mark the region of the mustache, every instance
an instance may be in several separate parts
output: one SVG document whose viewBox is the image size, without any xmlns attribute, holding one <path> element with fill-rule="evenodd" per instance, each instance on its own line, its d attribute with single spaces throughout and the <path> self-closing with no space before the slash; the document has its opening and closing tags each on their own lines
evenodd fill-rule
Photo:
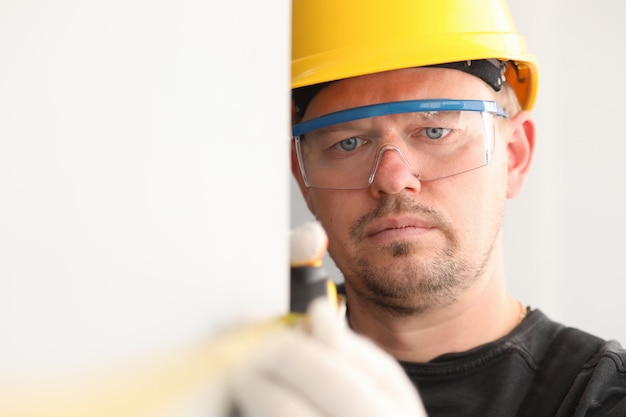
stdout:
<svg viewBox="0 0 626 417">
<path fill-rule="evenodd" d="M 350 238 L 354 241 L 360 241 L 366 237 L 366 232 L 370 224 L 376 220 L 391 215 L 401 215 L 412 214 L 424 219 L 440 230 L 447 234 L 451 229 L 451 223 L 443 214 L 432 208 L 415 202 L 406 195 L 393 195 L 386 197 L 373 209 L 359 218 L 350 229 Z"/>
</svg>

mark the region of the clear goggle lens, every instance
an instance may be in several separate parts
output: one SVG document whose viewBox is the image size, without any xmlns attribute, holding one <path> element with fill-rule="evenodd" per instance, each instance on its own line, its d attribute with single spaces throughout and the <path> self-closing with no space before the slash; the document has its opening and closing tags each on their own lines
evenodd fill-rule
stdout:
<svg viewBox="0 0 626 417">
<path fill-rule="evenodd" d="M 493 116 L 507 117 L 501 107 L 494 102 L 487 101 L 442 99 L 438 100 L 419 100 L 385 103 L 349 109 L 323 116 L 293 126 L 293 136 L 301 172 L 306 186 L 312 188 L 337 189 L 360 189 L 370 187 L 386 151 L 393 151 L 398 155 L 415 177 L 422 181 L 430 181 L 455 175 L 483 167 L 489 163 L 494 149 L 495 135 Z"/>
</svg>

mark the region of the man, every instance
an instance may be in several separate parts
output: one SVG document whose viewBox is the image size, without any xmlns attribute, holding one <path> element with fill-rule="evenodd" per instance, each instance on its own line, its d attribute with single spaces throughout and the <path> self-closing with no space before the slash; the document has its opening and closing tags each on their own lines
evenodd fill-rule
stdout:
<svg viewBox="0 0 626 417">
<path fill-rule="evenodd" d="M 344 275 L 348 322 L 353 331 L 367 338 L 398 360 L 420 395 L 429 416 L 573 416 L 626 416 L 626 354 L 616 342 L 606 342 L 551 321 L 539 310 L 529 310 L 506 290 L 502 248 L 502 227 L 506 200 L 517 196 L 526 180 L 533 155 L 535 134 L 531 113 L 537 89 L 537 70 L 534 57 L 526 52 L 524 42 L 514 31 L 505 0 L 374 1 L 294 0 L 292 82 L 294 105 L 294 173 L 308 206 L 329 235 L 329 252 Z M 300 384 L 314 377 L 303 368 L 285 385 L 300 393 L 323 389 Z M 367 395 L 352 399 L 344 383 L 345 402 L 369 404 Z M 313 415 L 343 415 L 327 408 Z M 271 360 L 266 359 L 263 372 L 271 375 Z M 308 403 L 320 404 L 306 395 Z M 386 413 L 370 415 L 409 415 Z"/>
</svg>

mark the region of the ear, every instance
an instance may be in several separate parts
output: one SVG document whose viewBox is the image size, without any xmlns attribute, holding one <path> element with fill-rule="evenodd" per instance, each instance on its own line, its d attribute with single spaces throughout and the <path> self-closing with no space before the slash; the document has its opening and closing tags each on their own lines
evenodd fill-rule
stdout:
<svg viewBox="0 0 626 417">
<path fill-rule="evenodd" d="M 530 113 L 526 111 L 522 111 L 507 121 L 508 145 L 507 143 L 508 161 L 508 169 L 507 198 L 514 198 L 519 194 L 526 180 L 530 167 L 534 151 L 535 143 L 535 127 L 534 122 Z"/>
<path fill-rule="evenodd" d="M 311 213 L 315 215 L 311 201 L 310 194 L 310 189 L 306 186 L 302 177 L 301 171 L 299 165 L 296 152 L 295 145 L 292 140 L 291 153 L 291 170 L 294 177 L 299 187 L 303 197 Z"/>
</svg>

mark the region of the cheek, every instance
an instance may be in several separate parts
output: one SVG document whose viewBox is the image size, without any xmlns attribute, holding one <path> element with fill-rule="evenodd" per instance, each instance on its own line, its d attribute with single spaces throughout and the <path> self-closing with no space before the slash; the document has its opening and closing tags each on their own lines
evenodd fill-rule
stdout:
<svg viewBox="0 0 626 417">
<path fill-rule="evenodd" d="M 477 244 L 479 240 L 490 238 L 501 222 L 506 201 L 506 167 L 499 161 L 494 164 L 456 177 L 452 177 L 450 182 L 437 184 L 437 201 L 442 202 L 442 206 L 436 207 L 447 211 L 450 217 L 457 234 L 459 240 L 470 246 Z"/>
<path fill-rule="evenodd" d="M 362 207 L 354 193 L 350 191 L 320 190 L 312 190 L 310 196 L 310 203 L 314 214 L 321 223 L 325 230 L 329 238 L 329 250 L 331 253 L 336 252 L 338 248 L 343 248 L 347 247 L 350 226 L 364 213 L 363 211 L 357 212 L 357 208 Z"/>
<path fill-rule="evenodd" d="M 475 221 L 480 229 L 475 231 L 476 234 L 490 241 L 493 239 L 494 235 L 498 233 L 502 225 L 507 198 L 507 173 L 506 162 L 493 161 L 497 162 L 491 167 L 480 191 L 472 202 L 476 219 Z"/>
</svg>

